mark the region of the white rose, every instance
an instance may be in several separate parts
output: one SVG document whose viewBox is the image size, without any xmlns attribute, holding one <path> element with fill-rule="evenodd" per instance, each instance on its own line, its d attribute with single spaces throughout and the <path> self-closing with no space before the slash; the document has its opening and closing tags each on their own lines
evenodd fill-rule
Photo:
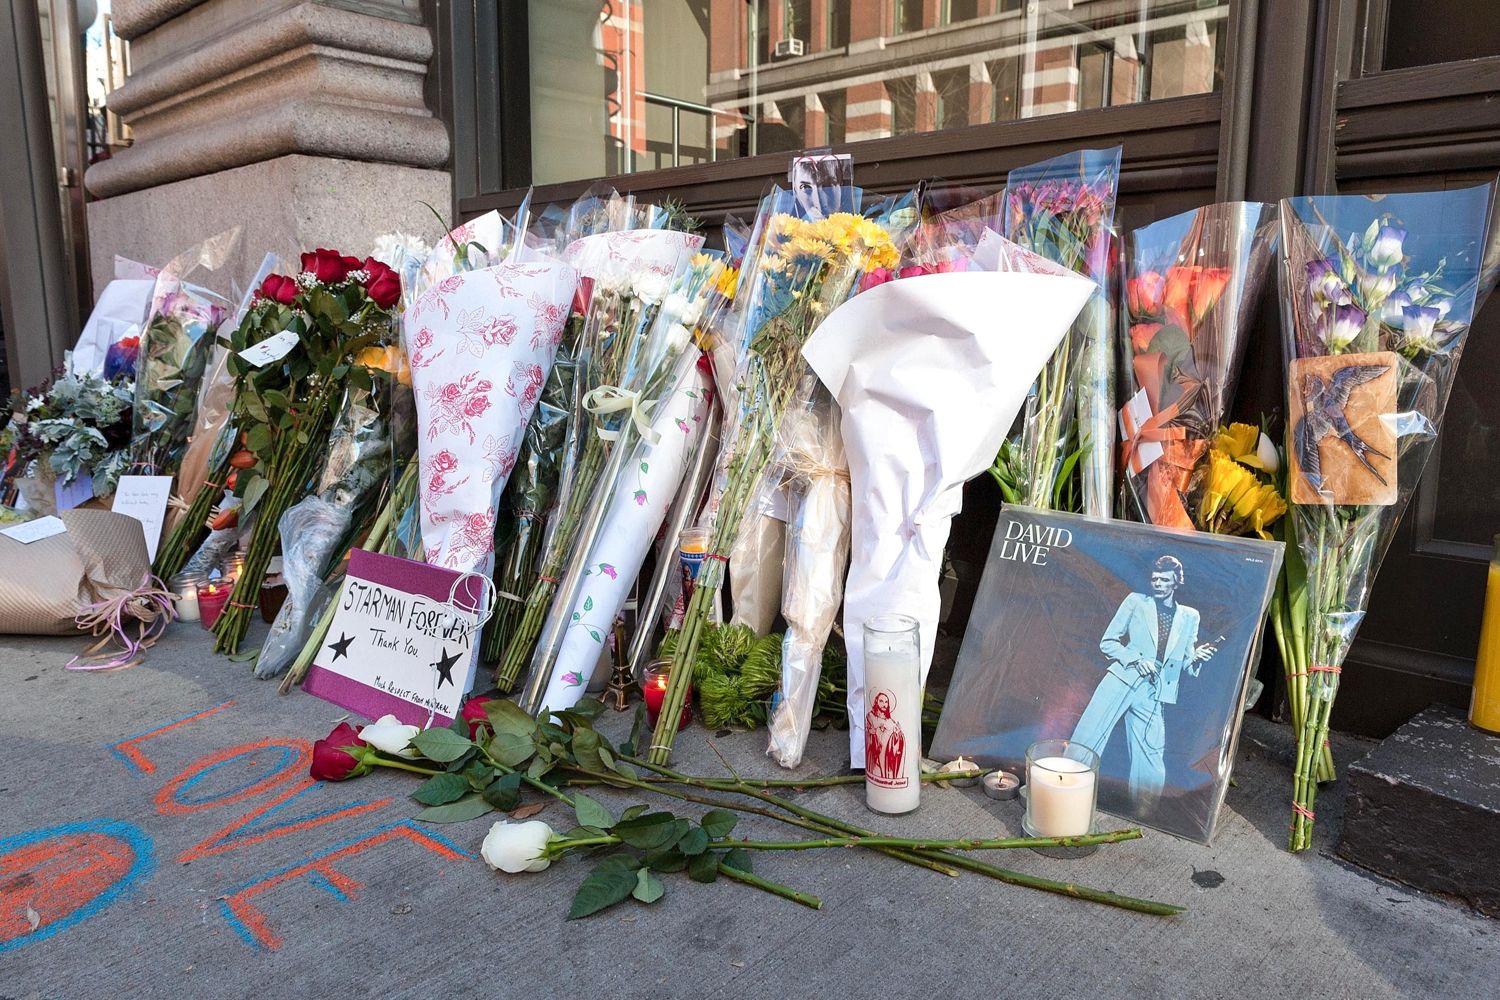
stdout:
<svg viewBox="0 0 1500 1000">
<path fill-rule="evenodd" d="M 396 716 L 388 714 L 361 729 L 359 735 L 361 739 L 382 752 L 408 759 L 415 759 L 419 753 L 408 745 L 420 731 L 419 727 L 400 723 Z"/>
<path fill-rule="evenodd" d="M 608 272 L 598 276 L 595 280 L 595 286 L 598 290 L 611 293 L 623 293 L 629 286 L 629 276 L 614 272 Z"/>
<path fill-rule="evenodd" d="M 634 281 L 634 295 L 645 304 L 651 305 L 661 301 L 666 294 L 667 288 L 667 279 L 659 275 L 647 272 L 636 277 Z"/>
<path fill-rule="evenodd" d="M 554 838 L 554 832 L 546 822 L 536 820 L 519 823 L 500 821 L 494 823 L 481 845 L 481 856 L 492 868 L 509 873 L 540 872 L 549 867 L 551 860 L 543 856 L 548 844 Z"/>
<path fill-rule="evenodd" d="M 674 292 L 666 298 L 662 307 L 662 314 L 670 320 L 679 320 L 685 322 L 684 317 L 690 307 L 687 297 L 679 292 Z"/>
<path fill-rule="evenodd" d="M 686 349 L 691 342 L 691 333 L 684 325 L 673 323 L 666 332 L 666 349 L 671 356 L 676 356 Z"/>
<path fill-rule="evenodd" d="M 701 297 L 695 299 L 688 303 L 681 316 L 681 322 L 688 327 L 696 326 L 701 318 L 704 307 L 704 301 Z"/>
<path fill-rule="evenodd" d="M 1257 446 L 1257 455 L 1265 471 L 1269 474 L 1275 474 L 1279 468 L 1279 453 L 1273 441 L 1265 434 L 1261 432 Z"/>
</svg>

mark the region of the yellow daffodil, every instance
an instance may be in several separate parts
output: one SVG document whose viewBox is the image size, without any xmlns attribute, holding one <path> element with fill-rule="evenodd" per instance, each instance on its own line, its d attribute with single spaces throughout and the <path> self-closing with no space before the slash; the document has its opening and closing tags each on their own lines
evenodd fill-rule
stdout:
<svg viewBox="0 0 1500 1000">
<path fill-rule="evenodd" d="M 1221 427 L 1214 438 L 1213 449 L 1236 461 L 1251 464 L 1246 459 L 1256 459 L 1256 451 L 1260 433 L 1258 429 L 1252 425 L 1241 423 L 1232 423 L 1226 427 Z"/>
<path fill-rule="evenodd" d="M 1217 439 L 1215 449 L 1210 451 L 1204 495 L 1199 510 L 1199 526 L 1206 530 L 1222 534 L 1240 534 L 1253 533 L 1267 539 L 1271 537 L 1266 529 L 1287 511 L 1286 503 L 1272 486 L 1262 481 L 1249 469 L 1234 460 L 1219 447 Z"/>
</svg>

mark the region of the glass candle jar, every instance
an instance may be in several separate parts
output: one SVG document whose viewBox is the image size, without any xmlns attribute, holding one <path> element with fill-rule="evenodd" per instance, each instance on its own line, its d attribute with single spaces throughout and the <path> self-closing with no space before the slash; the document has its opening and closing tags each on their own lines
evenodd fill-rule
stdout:
<svg viewBox="0 0 1500 1000">
<path fill-rule="evenodd" d="M 198 622 L 201 616 L 198 597 L 199 589 L 205 582 L 203 575 L 198 573 L 181 573 L 171 579 L 169 587 L 174 596 L 174 602 L 178 620 L 185 622 Z"/>
<path fill-rule="evenodd" d="M 1026 753 L 1027 807 L 1022 826 L 1031 837 L 1058 837 L 1081 836 L 1092 832 L 1096 804 L 1100 756 L 1089 747 L 1069 740 L 1043 740 L 1031 744 Z"/>
<path fill-rule="evenodd" d="M 672 661 L 668 659 L 654 660 L 646 666 L 641 686 L 650 725 L 654 727 L 661 712 L 669 684 Z M 692 690 L 690 686 L 686 691 L 678 727 L 679 731 L 686 728 L 692 720 L 691 706 Z"/>
<path fill-rule="evenodd" d="M 920 796 L 921 708 L 919 623 L 912 617 L 887 613 L 867 620 L 863 625 L 865 782 L 867 807 L 883 814 L 902 814 L 918 808 Z"/>
</svg>

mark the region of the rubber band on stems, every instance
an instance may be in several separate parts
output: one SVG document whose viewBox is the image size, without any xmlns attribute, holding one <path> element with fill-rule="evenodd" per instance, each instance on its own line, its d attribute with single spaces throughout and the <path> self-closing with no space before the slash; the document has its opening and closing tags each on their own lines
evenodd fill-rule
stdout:
<svg viewBox="0 0 1500 1000">
<path fill-rule="evenodd" d="M 498 599 L 498 592 L 490 576 L 467 570 L 457 576 L 450 587 L 449 595 L 443 604 L 451 613 L 460 612 L 476 616 L 472 634 L 477 636 L 493 615 Z M 459 591 L 471 577 L 481 583 L 478 603 L 474 608 L 465 607 L 459 601 Z M 432 677 L 433 685 L 428 703 L 429 713 L 422 729 L 430 728 L 436 715 L 438 688 L 441 682 L 441 674 L 433 663 Z M 471 646 L 468 654 L 471 658 L 476 655 L 477 647 Z"/>
<path fill-rule="evenodd" d="M 1302 816 L 1310 822 L 1315 821 L 1315 813 L 1298 803 L 1294 801 L 1292 805 L 1294 812 Z"/>
</svg>

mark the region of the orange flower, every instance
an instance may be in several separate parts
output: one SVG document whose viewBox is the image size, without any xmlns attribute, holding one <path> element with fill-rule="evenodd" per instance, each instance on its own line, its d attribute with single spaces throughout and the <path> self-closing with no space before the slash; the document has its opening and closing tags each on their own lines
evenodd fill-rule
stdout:
<svg viewBox="0 0 1500 1000">
<path fill-rule="evenodd" d="M 1150 350 L 1151 343 L 1157 332 L 1162 328 L 1163 324 L 1158 322 L 1134 323 L 1130 328 L 1130 336 L 1134 353 L 1139 354 L 1145 353 Z"/>
<path fill-rule="evenodd" d="M 1158 316 L 1163 305 L 1163 294 L 1166 282 L 1160 272 L 1149 270 L 1127 281 L 1127 303 L 1132 319 L 1146 319 Z"/>
<path fill-rule="evenodd" d="M 1184 265 L 1169 268 L 1165 281 L 1164 304 L 1169 319 L 1187 332 L 1190 338 L 1195 336 L 1198 325 L 1219 300 L 1230 278 L 1230 271 L 1226 268 L 1210 268 L 1193 265 Z"/>
</svg>

